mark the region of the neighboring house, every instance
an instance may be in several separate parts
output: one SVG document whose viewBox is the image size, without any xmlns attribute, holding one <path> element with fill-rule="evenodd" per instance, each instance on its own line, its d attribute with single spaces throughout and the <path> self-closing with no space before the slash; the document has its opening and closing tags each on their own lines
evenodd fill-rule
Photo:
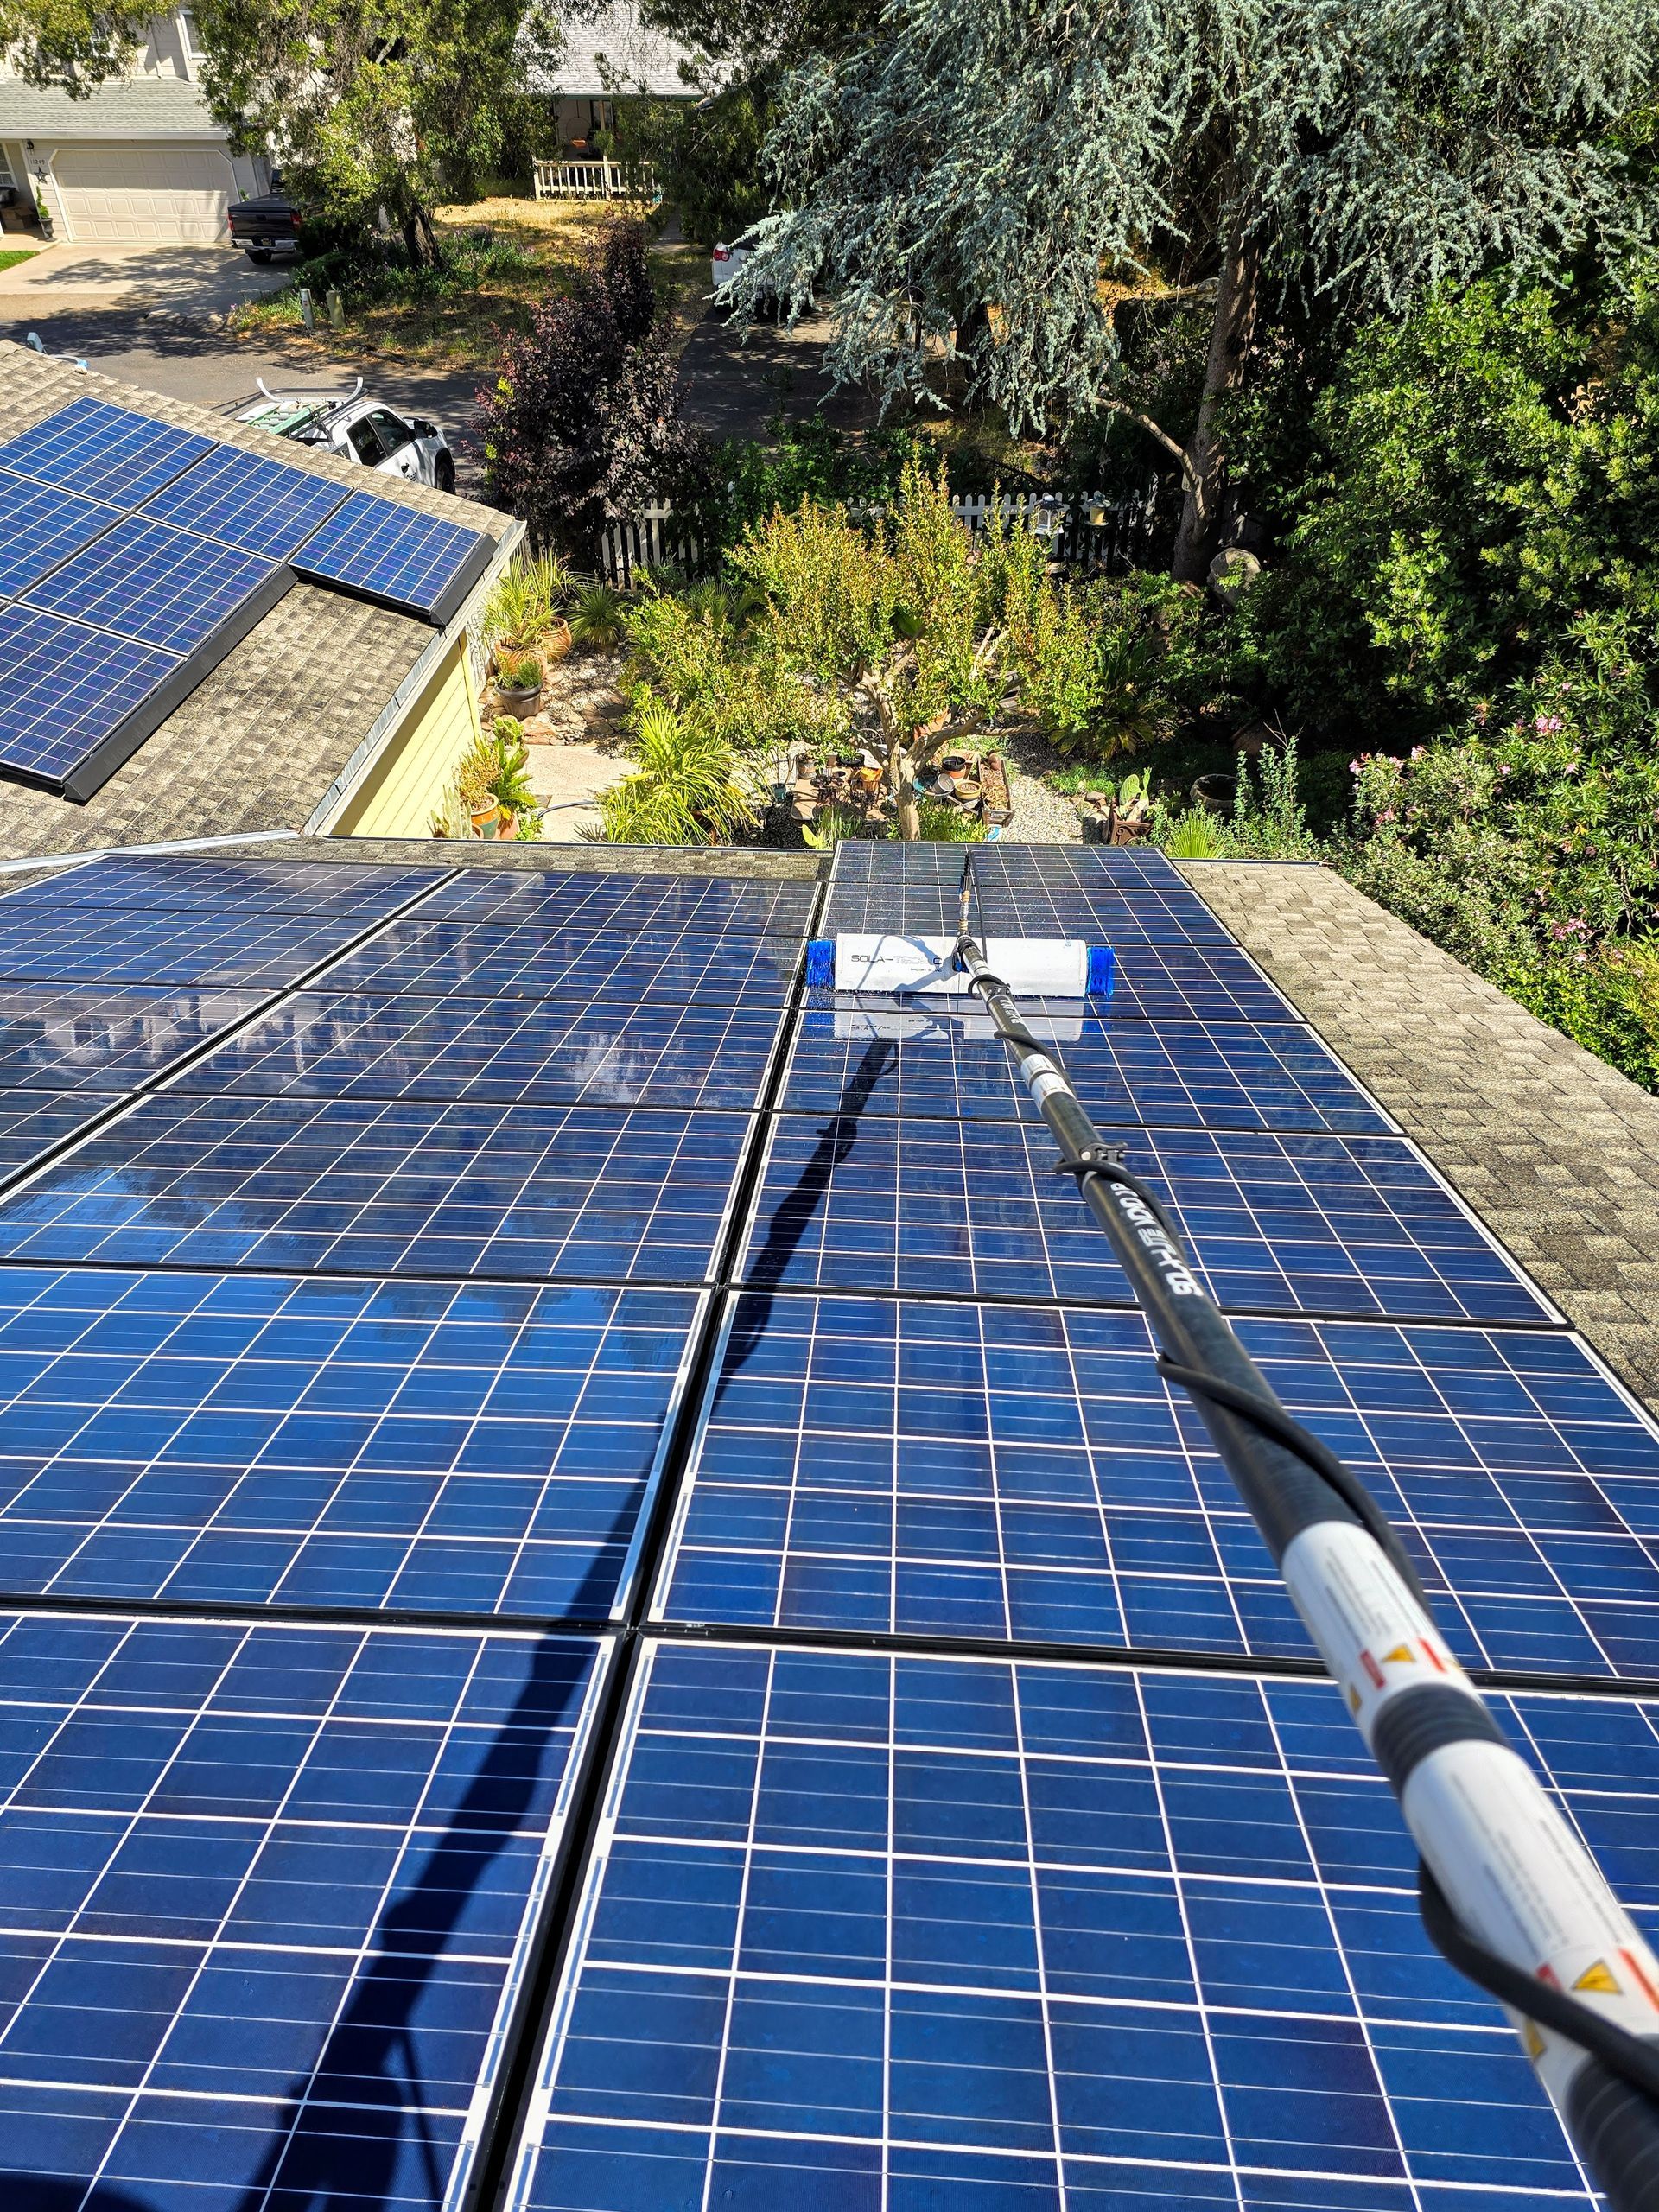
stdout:
<svg viewBox="0 0 1659 2212">
<path fill-rule="evenodd" d="M 85 98 L 30 86 L 0 65 L 0 185 L 16 188 L 15 210 L 28 217 L 31 200 L 42 209 L 56 238 L 82 245 L 211 243 L 226 237 L 226 213 L 234 200 L 265 190 L 269 174 L 265 162 L 232 154 L 223 131 L 212 122 L 197 87 L 199 48 L 189 10 L 156 18 L 129 73 L 99 86 Z"/>
<path fill-rule="evenodd" d="M 621 0 L 566 28 L 559 53 L 533 66 L 533 88 L 556 101 L 561 146 L 579 151 L 592 146 L 595 133 L 614 128 L 613 95 L 645 92 L 662 98 L 695 100 L 702 90 L 695 58 L 666 35 L 641 23 L 637 8 Z"/>
<path fill-rule="evenodd" d="M 493 587 L 522 541 L 523 524 L 498 511 L 385 475 L 371 479 L 375 495 L 486 533 L 495 543 L 495 559 L 444 631 L 385 607 L 297 582 L 84 804 L 0 777 L 0 858 L 283 829 L 322 835 L 424 836 L 460 755 L 479 728 L 478 674 L 487 649 L 483 610 Z M 16 435 L 85 393 L 363 490 L 365 472 L 341 461 L 193 407 L 0 343 L 0 386 L 6 393 L 5 436 Z"/>
</svg>

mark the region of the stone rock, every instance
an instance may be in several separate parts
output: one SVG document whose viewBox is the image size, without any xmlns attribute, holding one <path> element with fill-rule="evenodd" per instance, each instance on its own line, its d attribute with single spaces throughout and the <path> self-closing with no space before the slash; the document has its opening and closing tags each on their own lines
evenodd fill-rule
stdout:
<svg viewBox="0 0 1659 2212">
<path fill-rule="evenodd" d="M 1226 548 L 1216 556 L 1207 572 L 1210 591 L 1223 607 L 1232 609 L 1262 575 L 1262 563 L 1255 555 L 1237 546 Z"/>
</svg>

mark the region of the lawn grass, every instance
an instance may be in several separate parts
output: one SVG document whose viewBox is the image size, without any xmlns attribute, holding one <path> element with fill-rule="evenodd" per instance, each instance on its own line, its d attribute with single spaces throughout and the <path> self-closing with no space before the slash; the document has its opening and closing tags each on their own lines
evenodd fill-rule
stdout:
<svg viewBox="0 0 1659 2212">
<path fill-rule="evenodd" d="M 3 271 L 32 257 L 38 250 L 34 248 L 0 249 L 0 271 Z"/>
<path fill-rule="evenodd" d="M 395 364 L 492 373 L 499 363 L 501 332 L 524 329 L 537 303 L 568 289 L 587 243 L 607 217 L 628 212 L 625 204 L 492 197 L 469 205 L 436 209 L 434 224 L 451 251 L 448 267 L 413 272 L 395 264 L 378 271 L 334 276 L 327 264 L 300 264 L 288 285 L 236 308 L 231 327 L 241 338 L 282 342 L 302 359 L 324 359 L 343 349 Z M 707 257 L 696 248 L 677 245 L 652 246 L 650 263 L 671 341 L 677 352 L 696 321 L 709 283 Z M 333 282 L 341 291 L 343 319 L 338 332 L 326 326 L 324 294 Z M 319 330 L 312 339 L 303 333 L 299 293 L 303 284 L 311 289 Z"/>
</svg>

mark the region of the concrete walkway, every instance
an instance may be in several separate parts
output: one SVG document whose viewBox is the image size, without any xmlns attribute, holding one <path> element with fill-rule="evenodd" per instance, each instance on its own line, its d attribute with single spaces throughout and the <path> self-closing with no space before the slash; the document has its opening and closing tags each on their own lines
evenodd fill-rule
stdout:
<svg viewBox="0 0 1659 2212">
<path fill-rule="evenodd" d="M 1191 861 L 1181 871 L 1325 1040 L 1391 1113 L 1484 1223 L 1650 1409 L 1659 1412 L 1659 1100 L 1544 1024 L 1324 868 Z"/>
</svg>

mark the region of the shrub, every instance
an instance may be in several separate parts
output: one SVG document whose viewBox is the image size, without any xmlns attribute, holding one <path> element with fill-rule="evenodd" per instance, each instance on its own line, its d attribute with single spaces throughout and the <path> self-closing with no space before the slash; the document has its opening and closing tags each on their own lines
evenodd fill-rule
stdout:
<svg viewBox="0 0 1659 2212">
<path fill-rule="evenodd" d="M 1154 841 L 1171 859 L 1200 860 L 1227 856 L 1230 849 L 1226 827 L 1218 817 L 1202 807 L 1195 807 L 1176 815 L 1172 815 L 1160 821 L 1154 832 Z"/>
<path fill-rule="evenodd" d="M 492 593 L 486 611 L 486 624 L 506 645 L 528 646 L 537 642 L 555 624 L 569 588 L 569 579 L 556 555 L 550 552 L 524 556 L 499 580 Z"/>
<path fill-rule="evenodd" d="M 756 811 L 753 795 L 734 749 L 716 734 L 682 718 L 668 702 L 652 700 L 638 710 L 633 726 L 639 765 L 633 772 L 599 796 L 600 836 L 604 842 L 664 844 L 697 842 L 728 836 L 753 823 Z"/>
<path fill-rule="evenodd" d="M 621 641 L 624 632 L 624 601 L 621 594 L 604 582 L 591 582 L 578 587 L 571 602 L 569 622 L 572 641 L 577 645 L 597 651 L 613 651 Z"/>
<path fill-rule="evenodd" d="M 1133 573 L 1080 586 L 1052 583 L 1046 576 L 1011 617 L 1011 643 L 1026 691 L 1046 735 L 1061 751 L 1106 760 L 1167 736 L 1206 695 L 1210 674 L 1201 642 L 1202 595 L 1160 575 Z"/>
<path fill-rule="evenodd" d="M 543 679 L 543 668 L 539 657 L 536 653 L 498 649 L 495 657 L 495 677 L 499 690 L 510 692 L 538 690 Z"/>
</svg>

